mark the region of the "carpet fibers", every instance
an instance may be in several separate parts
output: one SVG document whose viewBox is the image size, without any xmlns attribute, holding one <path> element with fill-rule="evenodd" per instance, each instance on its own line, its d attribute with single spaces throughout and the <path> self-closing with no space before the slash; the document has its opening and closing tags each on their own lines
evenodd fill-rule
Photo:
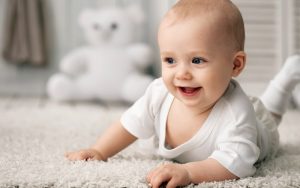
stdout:
<svg viewBox="0 0 300 188">
<path fill-rule="evenodd" d="M 18 102 L 10 103 L 0 100 L 0 187 L 79 187 L 148 187 L 145 178 L 148 171 L 161 163 L 165 162 L 164 160 L 153 156 L 148 156 L 139 152 L 135 144 L 126 149 L 110 159 L 106 162 L 92 161 L 85 162 L 81 161 L 75 162 L 70 162 L 64 158 L 64 152 L 85 148 L 93 143 L 101 133 L 110 123 L 119 118 L 125 107 L 116 105 L 108 106 L 89 104 L 80 104 L 72 105 L 68 104 L 42 103 L 27 99 Z M 300 112 L 295 110 L 290 110 L 285 117 L 280 127 L 281 143 L 280 149 L 278 155 L 273 159 L 262 163 L 253 177 L 245 178 L 235 181 L 212 182 L 186 186 L 190 187 L 300 187 L 300 139 L 299 132 Z"/>
</svg>

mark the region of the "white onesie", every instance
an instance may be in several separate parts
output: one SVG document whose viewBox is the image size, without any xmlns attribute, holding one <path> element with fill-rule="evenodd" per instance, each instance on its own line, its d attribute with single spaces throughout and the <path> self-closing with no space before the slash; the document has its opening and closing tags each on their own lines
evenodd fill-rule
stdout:
<svg viewBox="0 0 300 188">
<path fill-rule="evenodd" d="M 173 159 L 181 163 L 204 160 L 208 158 L 212 158 L 216 160 L 232 173 L 239 177 L 245 177 L 253 175 L 257 169 L 254 166 L 255 163 L 267 157 L 269 153 L 276 151 L 278 143 L 278 135 L 276 123 L 272 117 L 257 99 L 252 99 L 256 110 L 255 112 L 252 103 L 235 80 L 231 80 L 230 84 L 226 91 L 213 108 L 208 117 L 202 126 L 192 138 L 175 148 L 169 148 L 165 142 L 166 124 L 167 116 L 174 98 L 168 91 L 161 78 L 153 81 L 140 99 L 122 115 L 121 122 L 125 129 L 138 138 L 145 139 L 152 137 L 154 135 L 158 142 L 156 153 L 167 159 Z"/>
</svg>

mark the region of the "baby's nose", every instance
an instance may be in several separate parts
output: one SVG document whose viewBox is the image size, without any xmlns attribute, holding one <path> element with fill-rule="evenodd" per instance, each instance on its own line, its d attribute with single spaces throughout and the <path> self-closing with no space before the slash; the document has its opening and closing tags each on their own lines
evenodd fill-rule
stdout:
<svg viewBox="0 0 300 188">
<path fill-rule="evenodd" d="M 179 67 L 177 72 L 176 75 L 176 79 L 181 80 L 187 80 L 192 79 L 192 75 L 190 70 L 188 66 L 184 65 Z"/>
</svg>

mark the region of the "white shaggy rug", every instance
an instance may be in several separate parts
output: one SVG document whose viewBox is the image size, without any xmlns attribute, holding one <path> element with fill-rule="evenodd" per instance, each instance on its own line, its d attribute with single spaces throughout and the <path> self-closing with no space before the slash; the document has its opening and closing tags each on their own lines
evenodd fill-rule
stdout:
<svg viewBox="0 0 300 188">
<path fill-rule="evenodd" d="M 61 105 L 32 99 L 12 101 L 8 102 L 0 98 L 0 187 L 96 187 L 147 187 L 145 180 L 145 176 L 149 170 L 164 161 L 161 159 L 149 156 L 143 155 L 137 152 L 134 145 L 112 158 L 107 162 L 92 161 L 86 162 L 81 161 L 77 162 L 70 162 L 64 158 L 64 152 L 84 148 L 95 142 L 101 131 L 120 115 L 125 109 L 125 107 L 119 106 L 105 106 L 97 104 L 69 104 Z M 283 123 L 280 128 L 281 140 L 281 147 L 277 157 L 272 160 L 264 162 L 258 169 L 257 173 L 252 177 L 242 179 L 235 181 L 231 181 L 204 183 L 197 185 L 190 185 L 186 187 L 300 187 L 300 116 L 300 112 L 295 110 L 290 110 L 284 119 Z"/>
</svg>

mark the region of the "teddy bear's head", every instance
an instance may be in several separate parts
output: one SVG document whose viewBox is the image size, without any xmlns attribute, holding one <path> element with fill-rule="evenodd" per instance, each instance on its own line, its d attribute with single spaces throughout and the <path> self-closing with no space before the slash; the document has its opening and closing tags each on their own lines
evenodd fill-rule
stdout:
<svg viewBox="0 0 300 188">
<path fill-rule="evenodd" d="M 140 7 L 135 5 L 132 5 L 124 8 L 114 7 L 109 7 L 95 10 L 89 9 L 85 10 L 80 14 L 79 19 L 79 25 L 83 28 L 85 36 L 89 43 L 93 45 L 111 44 L 120 46 L 121 45 L 125 45 L 129 43 L 134 39 L 136 27 L 144 21 L 144 15 Z"/>
</svg>

